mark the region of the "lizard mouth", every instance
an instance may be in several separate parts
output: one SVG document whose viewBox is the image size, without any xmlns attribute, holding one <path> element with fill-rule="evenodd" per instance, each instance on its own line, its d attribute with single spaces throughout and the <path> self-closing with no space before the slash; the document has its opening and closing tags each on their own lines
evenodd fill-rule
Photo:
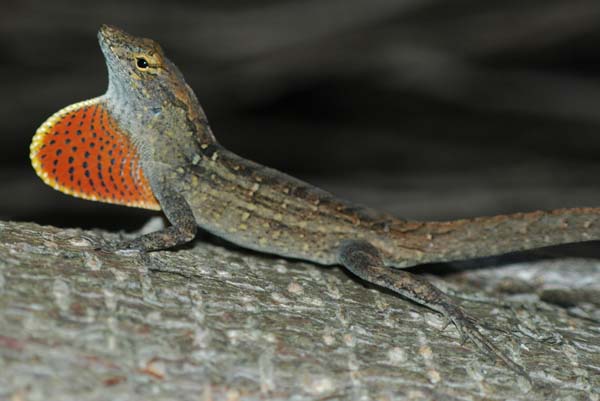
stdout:
<svg viewBox="0 0 600 401">
<path fill-rule="evenodd" d="M 128 58 L 132 50 L 131 50 L 140 40 L 121 29 L 111 25 L 103 24 L 98 31 L 98 39 L 100 47 L 109 66 L 109 68 L 121 68 L 119 66 L 124 59 Z"/>
<path fill-rule="evenodd" d="M 111 40 L 119 30 L 119 29 L 113 26 L 103 24 L 100 28 L 98 32 L 98 39 L 101 44 L 109 44 Z"/>
<path fill-rule="evenodd" d="M 103 24 L 100 28 L 98 32 L 98 39 L 101 47 L 116 48 L 125 48 L 129 47 L 133 44 L 138 44 L 142 39 L 134 36 L 117 27 L 111 25 Z"/>
<path fill-rule="evenodd" d="M 113 48 L 115 35 L 119 30 L 118 28 L 108 25 L 102 25 L 98 32 L 98 39 L 100 47 L 106 58 L 116 58 Z"/>
<path fill-rule="evenodd" d="M 116 39 L 121 38 L 122 41 L 126 41 L 127 39 L 131 40 L 133 37 L 120 28 L 106 24 L 102 24 L 98 32 L 98 36 L 101 41 L 113 41 Z"/>
<path fill-rule="evenodd" d="M 112 25 L 106 24 L 102 24 L 99 30 L 99 34 L 106 36 L 110 33 L 113 32 L 121 31 L 120 29 Z"/>
</svg>

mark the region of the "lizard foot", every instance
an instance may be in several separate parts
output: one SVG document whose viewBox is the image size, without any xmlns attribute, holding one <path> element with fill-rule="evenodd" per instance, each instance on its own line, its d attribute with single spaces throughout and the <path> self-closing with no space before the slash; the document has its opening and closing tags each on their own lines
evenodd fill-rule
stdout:
<svg viewBox="0 0 600 401">
<path fill-rule="evenodd" d="M 522 366 L 516 363 L 499 349 L 484 335 L 479 330 L 479 325 L 475 319 L 468 315 L 463 309 L 456 305 L 443 302 L 440 306 L 441 311 L 446 320 L 445 329 L 450 322 L 457 328 L 461 337 L 461 344 L 464 344 L 467 340 L 474 344 L 481 353 L 490 357 L 495 360 L 500 360 L 506 366 L 513 371 L 531 382 L 531 379 Z"/>
<path fill-rule="evenodd" d="M 430 308 L 442 314 L 448 322 L 452 322 L 457 328 L 463 341 L 470 340 L 482 354 L 500 361 L 511 370 L 530 382 L 529 376 L 522 367 L 513 361 L 498 348 L 485 336 L 479 331 L 480 325 L 476 320 L 471 317 L 447 295 L 431 284 L 424 278 L 399 269 L 392 269 L 385 266 L 377 248 L 367 242 L 357 241 L 352 241 L 347 243 L 340 249 L 339 262 L 357 276 L 369 282 L 391 290 L 405 297 Z"/>
</svg>

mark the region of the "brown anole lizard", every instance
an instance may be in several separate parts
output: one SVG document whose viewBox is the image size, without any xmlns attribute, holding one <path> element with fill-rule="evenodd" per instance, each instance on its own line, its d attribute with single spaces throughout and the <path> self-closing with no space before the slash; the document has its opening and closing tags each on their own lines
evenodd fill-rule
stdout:
<svg viewBox="0 0 600 401">
<path fill-rule="evenodd" d="M 285 174 L 245 159 L 223 148 L 214 137 L 200 104 L 180 72 L 155 41 L 132 36 L 117 28 L 104 25 L 98 35 L 109 73 L 108 90 L 104 95 L 66 107 L 53 115 L 39 128 L 31 144 L 31 160 L 37 174 L 49 185 L 68 194 L 88 199 L 163 211 L 171 226 L 122 244 L 121 248 L 150 251 L 166 249 L 192 241 L 198 227 L 245 248 L 326 265 L 340 264 L 362 279 L 388 289 L 440 313 L 456 326 L 464 338 L 469 339 L 483 352 L 502 361 L 513 370 L 527 377 L 524 369 L 506 356 L 479 331 L 477 323 L 448 296 L 422 278 L 400 269 L 419 264 L 449 261 L 494 255 L 563 243 L 600 239 L 600 208 L 564 209 L 450 221 L 408 221 L 336 198 L 331 194 Z"/>
</svg>

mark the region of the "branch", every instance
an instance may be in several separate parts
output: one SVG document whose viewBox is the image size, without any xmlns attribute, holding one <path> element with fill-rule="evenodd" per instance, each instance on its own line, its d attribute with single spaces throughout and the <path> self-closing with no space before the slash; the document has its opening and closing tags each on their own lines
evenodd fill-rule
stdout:
<svg viewBox="0 0 600 401">
<path fill-rule="evenodd" d="M 86 400 L 152 398 L 188 399 L 191 395 L 212 399 L 347 399 L 358 397 L 400 399 L 416 393 L 430 398 L 469 399 L 507 398 L 532 401 L 550 398 L 583 398 L 600 389 L 600 341 L 592 309 L 574 317 L 565 310 L 539 301 L 535 295 L 545 278 L 567 271 L 594 284 L 600 282 L 600 270 L 595 262 L 571 260 L 539 261 L 481 271 L 473 270 L 435 280 L 437 284 L 469 298 L 461 302 L 491 330 L 487 334 L 529 370 L 536 384 L 530 391 L 507 370 L 480 357 L 469 344 L 461 345 L 455 329 L 440 330 L 444 323 L 438 315 L 387 293 L 365 288 L 340 271 L 199 243 L 187 249 L 141 255 L 134 253 L 112 254 L 93 251 L 95 243 L 117 241 L 117 234 L 38 226 L 30 223 L 0 222 L 0 398 L 25 399 L 32 397 Z M 501 289 L 527 288 L 528 297 L 497 296 Z M 502 277 L 520 281 L 510 288 Z M 477 287 L 487 282 L 485 294 Z"/>
</svg>

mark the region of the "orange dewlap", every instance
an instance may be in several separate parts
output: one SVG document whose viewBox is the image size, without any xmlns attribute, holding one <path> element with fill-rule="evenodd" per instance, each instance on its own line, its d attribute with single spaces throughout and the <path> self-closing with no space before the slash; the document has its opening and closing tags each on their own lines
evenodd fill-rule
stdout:
<svg viewBox="0 0 600 401">
<path fill-rule="evenodd" d="M 149 184 L 141 169 L 136 151 L 129 139 L 119 128 L 115 120 L 111 117 L 98 98 L 71 105 L 54 114 L 37 130 L 30 147 L 30 157 L 35 171 L 45 183 L 64 193 L 85 199 L 148 209 L 160 210 L 160 206 L 153 194 Z"/>
</svg>

